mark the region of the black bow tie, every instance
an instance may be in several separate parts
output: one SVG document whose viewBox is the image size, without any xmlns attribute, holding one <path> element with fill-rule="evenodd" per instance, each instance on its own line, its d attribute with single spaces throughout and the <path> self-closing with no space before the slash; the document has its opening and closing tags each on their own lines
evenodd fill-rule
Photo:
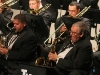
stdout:
<svg viewBox="0 0 100 75">
<path fill-rule="evenodd" d="M 74 47 L 74 44 L 70 43 L 68 46 L 68 49 L 70 47 Z"/>
<path fill-rule="evenodd" d="M 71 41 L 70 43 L 64 46 L 58 53 L 58 54 L 63 51 L 67 48 L 74 47 L 74 43 L 73 45 Z"/>
<path fill-rule="evenodd" d="M 14 32 L 13 35 L 19 35 L 21 33 L 17 32 Z"/>
</svg>

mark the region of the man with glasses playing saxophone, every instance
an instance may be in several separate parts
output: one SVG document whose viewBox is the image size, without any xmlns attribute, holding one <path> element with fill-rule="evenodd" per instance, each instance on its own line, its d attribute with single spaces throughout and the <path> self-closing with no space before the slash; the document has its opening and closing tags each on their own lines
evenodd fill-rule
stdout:
<svg viewBox="0 0 100 75">
<path fill-rule="evenodd" d="M 5 5 L 2 5 L 8 0 L 1 0 L 0 3 L 0 28 L 1 32 L 5 35 L 9 33 L 11 31 L 6 27 L 8 26 L 6 26 L 8 22 L 10 22 L 13 15 L 13 11 L 11 10 L 9 6 Z"/>
<path fill-rule="evenodd" d="M 68 23 L 74 24 L 73 23 L 72 20 L 75 18 L 76 18 L 76 15 L 80 13 L 80 4 L 76 2 L 71 2 L 68 7 L 68 12 L 67 16 L 66 14 L 56 20 L 55 27 L 56 30 L 63 22 L 65 25 L 62 26 L 56 33 L 56 37 L 57 37 L 62 33 L 64 32 L 65 33 L 61 36 L 62 38 L 65 37 L 63 38 L 68 37 L 69 33 L 68 31 L 70 31 L 71 25 Z M 81 21 L 86 23 L 89 31 L 89 35 L 90 33 L 90 23 L 89 19 L 82 17 L 81 15 L 78 19 Z M 59 41 L 58 47 L 60 43 L 60 46 L 61 45 L 63 41 L 63 40 L 60 42 Z M 69 19 L 71 16 L 73 19 Z M 66 24 L 66 23 L 67 23 L 68 24 Z M 71 23 L 71 22 L 72 22 L 72 23 Z"/>
<path fill-rule="evenodd" d="M 92 68 L 91 63 L 92 65 L 92 59 L 93 55 L 92 50 L 92 46 L 90 41 L 87 36 L 88 29 L 86 23 L 80 21 L 75 23 L 74 23 L 71 28 L 70 33 L 70 38 L 68 38 L 64 41 L 63 45 L 59 51 L 60 52 L 54 52 L 56 53 L 49 52 L 48 56 L 49 60 L 51 60 L 55 62 L 56 63 L 56 67 L 55 65 L 54 68 L 58 74 L 56 75 L 90 75 Z M 54 75 L 53 72 L 50 71 L 50 75 Z"/>
</svg>

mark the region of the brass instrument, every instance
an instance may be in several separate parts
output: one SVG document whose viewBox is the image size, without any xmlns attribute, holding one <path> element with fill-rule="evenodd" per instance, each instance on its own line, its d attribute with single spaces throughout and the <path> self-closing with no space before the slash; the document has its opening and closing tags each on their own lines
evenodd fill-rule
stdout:
<svg viewBox="0 0 100 75">
<path fill-rule="evenodd" d="M 56 46 L 57 40 L 57 38 L 55 38 L 51 46 L 51 50 L 50 51 L 51 53 L 55 53 Z M 48 57 L 45 63 L 46 66 L 52 67 L 53 65 L 53 61 L 48 59 Z M 59 37 L 60 37 L 60 36 L 59 35 Z"/>
<path fill-rule="evenodd" d="M 0 6 L 0 8 L 8 8 L 8 7 L 13 5 L 19 1 L 20 0 L 9 0 L 7 1 Z"/>
<path fill-rule="evenodd" d="M 38 58 L 37 59 L 35 63 L 35 65 L 40 66 L 45 66 L 52 67 L 52 61 L 47 58 L 46 60 L 44 57 L 40 57 Z M 51 53 L 55 53 L 56 46 L 57 40 L 57 38 L 55 38 L 53 42 L 48 48 L 49 48 Z"/>
<path fill-rule="evenodd" d="M 76 18 L 81 18 L 79 17 L 83 16 L 83 14 L 89 10 L 91 6 L 87 6 L 89 7 L 85 7 L 81 12 L 76 15 Z"/>
<path fill-rule="evenodd" d="M 49 38 L 47 38 L 44 42 L 45 47 L 51 47 L 51 45 L 47 46 L 49 45 L 46 44 L 51 37 L 64 25 L 64 23 L 62 23 L 55 31 Z M 62 35 L 61 33 L 60 37 Z"/>
<path fill-rule="evenodd" d="M 44 11 L 52 5 L 50 4 L 46 4 L 46 5 L 38 10 L 31 9 L 28 11 L 32 14 L 34 14 L 38 15 L 43 11 Z"/>
<path fill-rule="evenodd" d="M 12 21 L 11 21 L 7 23 L 6 26 L 9 30 L 12 30 L 14 26 Z"/>
<path fill-rule="evenodd" d="M 0 36 L 0 48 L 6 47 L 5 46 L 5 44 L 6 40 L 7 40 L 5 36 Z"/>
</svg>

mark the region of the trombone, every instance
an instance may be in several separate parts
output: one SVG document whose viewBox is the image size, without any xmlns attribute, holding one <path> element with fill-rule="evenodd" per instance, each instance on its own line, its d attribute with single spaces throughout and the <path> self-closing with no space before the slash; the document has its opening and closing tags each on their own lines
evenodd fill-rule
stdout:
<svg viewBox="0 0 100 75">
<path fill-rule="evenodd" d="M 74 19 L 78 19 L 87 11 L 88 11 L 91 6 L 87 6 L 89 7 L 85 7 L 81 12 L 76 15 L 76 18 L 74 18 L 70 16 L 71 17 L 68 16 L 66 17 Z M 44 41 L 44 45 L 49 47 L 53 46 L 52 45 L 52 44 L 48 46 L 49 45 L 46 45 L 46 43 L 57 31 L 64 25 L 64 21 L 55 31 L 51 36 Z M 66 32 L 62 32 L 59 36 L 58 38 L 62 36 L 60 35 L 62 35 Z"/>
<path fill-rule="evenodd" d="M 30 9 L 29 10 L 30 13 L 33 14 L 39 15 L 42 11 L 44 11 L 50 7 L 52 5 L 50 4 L 46 4 L 46 5 L 38 10 Z"/>
<path fill-rule="evenodd" d="M 49 45 L 46 45 L 47 41 L 51 38 L 52 38 L 53 35 L 65 24 L 63 22 L 55 31 L 49 38 L 47 38 L 44 42 L 45 47 L 47 47 Z M 49 46 L 50 48 L 51 46 L 52 45 Z M 62 34 L 61 33 L 61 35 L 62 35 Z"/>
</svg>

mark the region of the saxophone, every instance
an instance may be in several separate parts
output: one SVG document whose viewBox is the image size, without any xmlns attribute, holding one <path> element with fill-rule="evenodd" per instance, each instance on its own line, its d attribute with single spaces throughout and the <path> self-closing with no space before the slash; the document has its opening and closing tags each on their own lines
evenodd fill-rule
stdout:
<svg viewBox="0 0 100 75">
<path fill-rule="evenodd" d="M 43 57 L 40 57 L 36 60 L 35 65 L 38 66 L 45 66 L 52 67 L 53 66 L 52 61 L 47 58 Z M 54 53 L 55 53 L 56 46 L 57 40 L 57 38 L 55 38 L 52 44 L 49 46 L 48 47 L 46 46 L 48 50 L 49 48 L 49 52 Z"/>
<path fill-rule="evenodd" d="M 5 45 L 6 39 L 7 41 L 6 36 L 0 36 L 0 48 L 6 47 Z"/>
<path fill-rule="evenodd" d="M 51 46 L 51 50 L 50 51 L 51 53 L 55 53 L 56 45 L 58 38 L 55 38 Z M 52 67 L 54 63 L 53 62 L 52 60 L 49 60 L 48 57 L 45 63 L 46 66 L 51 67 Z"/>
</svg>

